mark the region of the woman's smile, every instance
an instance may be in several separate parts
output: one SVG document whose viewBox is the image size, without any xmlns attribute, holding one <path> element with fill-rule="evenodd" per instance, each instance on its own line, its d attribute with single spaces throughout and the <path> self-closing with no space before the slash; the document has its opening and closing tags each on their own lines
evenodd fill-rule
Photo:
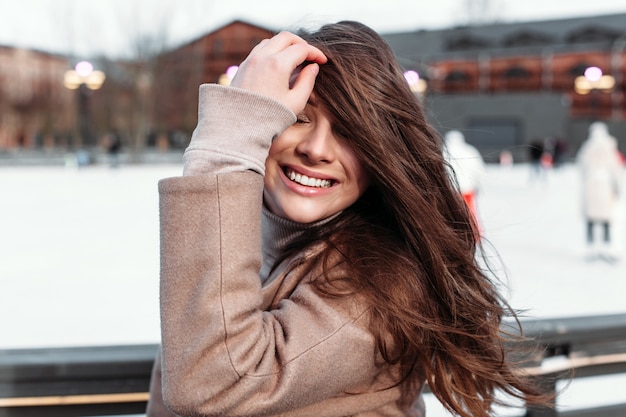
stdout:
<svg viewBox="0 0 626 417">
<path fill-rule="evenodd" d="M 284 167 L 283 171 L 286 177 L 291 181 L 304 186 L 309 187 L 318 188 L 322 188 L 326 189 L 331 187 L 335 181 L 331 179 L 321 178 L 319 176 L 315 175 L 310 176 L 306 174 L 301 173 L 289 167 Z"/>
</svg>

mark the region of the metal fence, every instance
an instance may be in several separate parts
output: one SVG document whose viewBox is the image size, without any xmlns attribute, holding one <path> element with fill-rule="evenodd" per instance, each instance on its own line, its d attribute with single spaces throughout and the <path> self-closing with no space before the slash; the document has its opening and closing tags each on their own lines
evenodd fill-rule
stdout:
<svg viewBox="0 0 626 417">
<path fill-rule="evenodd" d="M 525 372 L 536 376 L 543 385 L 555 391 L 559 381 L 586 377 L 626 373 L 626 314 L 535 320 L 522 322 L 524 333 L 529 339 L 527 343 L 529 355 Z M 584 410 L 575 410 L 559 413 L 553 408 L 528 409 L 527 417 L 567 416 L 572 417 L 609 417 L 626 415 L 626 401 L 622 404 Z"/>
<path fill-rule="evenodd" d="M 157 350 L 157 345 L 132 345 L 125 346 L 71 347 L 65 348 L 0 350 L 0 417 L 42 417 L 53 416 L 58 417 L 119 415 L 145 413 L 151 369 Z"/>
<path fill-rule="evenodd" d="M 0 350 L 0 417 L 47 417 L 135 415 L 145 414 L 151 368 L 157 351 L 157 345 L 132 345 L 128 346 L 111 346 Z M 535 376 L 547 387 L 556 390 L 557 382 L 566 379 L 622 373 L 626 373 L 626 314 L 522 321 L 522 326 L 528 339 L 524 359 L 526 372 Z M 605 407 L 559 413 L 555 408 L 527 408 L 526 417 L 562 416 L 567 417 L 610 417 L 626 415 L 626 403 Z"/>
</svg>

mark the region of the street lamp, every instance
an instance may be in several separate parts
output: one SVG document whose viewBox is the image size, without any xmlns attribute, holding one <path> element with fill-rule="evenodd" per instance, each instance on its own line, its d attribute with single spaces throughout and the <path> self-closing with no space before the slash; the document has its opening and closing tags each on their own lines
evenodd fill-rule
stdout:
<svg viewBox="0 0 626 417">
<path fill-rule="evenodd" d="M 404 76 L 411 90 L 415 93 L 421 95 L 425 93 L 428 87 L 426 80 L 422 79 L 416 71 L 412 70 L 407 70 L 409 71 L 404 72 Z"/>
<path fill-rule="evenodd" d="M 103 71 L 94 70 L 93 65 L 85 60 L 77 63 L 73 69 L 65 72 L 64 80 L 64 84 L 66 88 L 74 90 L 79 89 L 81 85 L 85 85 L 89 90 L 97 90 L 101 87 L 105 80 L 105 75 Z"/>
<path fill-rule="evenodd" d="M 221 75 L 218 81 L 219 85 L 230 85 L 231 82 L 237 72 L 239 68 L 238 66 L 234 65 L 229 67 L 228 67 L 225 73 Z"/>
<path fill-rule="evenodd" d="M 597 94 L 599 92 L 610 92 L 615 87 L 615 78 L 610 75 L 604 75 L 602 69 L 594 66 L 590 66 L 585 69 L 584 74 L 575 78 L 574 85 L 575 92 L 582 95 L 586 95 L 591 93 L 591 105 L 593 118 L 597 118 L 598 99 Z"/>
<path fill-rule="evenodd" d="M 78 127 L 80 144 L 91 143 L 91 126 L 88 108 L 88 99 L 91 90 L 97 90 L 101 88 L 106 78 L 104 72 L 95 70 L 92 64 L 86 61 L 81 61 L 76 64 L 74 69 L 66 71 L 64 77 L 64 86 L 69 89 L 78 91 Z"/>
<path fill-rule="evenodd" d="M 586 68 L 583 75 L 576 77 L 575 82 L 575 91 L 579 94 L 585 95 L 595 90 L 608 91 L 612 90 L 615 84 L 615 80 L 613 76 L 609 75 L 604 75 L 602 69 L 598 67 L 593 66 Z"/>
</svg>

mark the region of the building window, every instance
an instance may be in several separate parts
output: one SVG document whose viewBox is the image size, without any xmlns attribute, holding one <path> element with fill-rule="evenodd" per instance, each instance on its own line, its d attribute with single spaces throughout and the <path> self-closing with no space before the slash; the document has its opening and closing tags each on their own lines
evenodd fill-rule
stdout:
<svg viewBox="0 0 626 417">
<path fill-rule="evenodd" d="M 470 34 L 459 34 L 446 40 L 445 46 L 446 50 L 451 51 L 459 51 L 477 49 L 482 49 L 490 46 L 490 42 L 488 40 L 480 38 Z"/>
<path fill-rule="evenodd" d="M 575 65 L 571 67 L 569 71 L 569 75 L 573 76 L 573 77 L 585 75 L 584 74 L 587 68 L 591 66 L 589 63 L 585 62 L 580 62 Z"/>
<path fill-rule="evenodd" d="M 213 57 L 217 58 L 221 58 L 224 52 L 224 43 L 223 39 L 215 39 L 213 42 L 213 49 L 212 53 Z"/>
<path fill-rule="evenodd" d="M 603 42 L 612 42 L 620 36 L 619 32 L 604 28 L 592 26 L 589 26 L 584 28 L 577 31 L 574 31 L 567 35 L 566 40 L 569 43 L 580 43 Z"/>
<path fill-rule="evenodd" d="M 476 86 L 474 84 L 471 76 L 466 71 L 460 70 L 452 70 L 445 76 L 444 81 L 444 92 L 450 93 L 461 92 L 469 92 L 474 91 Z"/>
<path fill-rule="evenodd" d="M 542 33 L 531 31 L 522 31 L 513 34 L 505 38 L 502 44 L 506 47 L 516 47 L 535 46 L 539 46 L 549 44 L 554 40 L 550 36 Z"/>
<path fill-rule="evenodd" d="M 530 77 L 530 72 L 526 69 L 523 67 L 517 66 L 515 66 L 508 69 L 503 73 L 503 77 L 506 79 L 511 80 L 516 80 L 525 79 Z"/>
<path fill-rule="evenodd" d="M 512 66 L 504 71 L 501 75 L 502 80 L 504 89 L 508 91 L 516 91 L 525 90 L 531 87 L 532 75 L 529 70 L 521 66 Z"/>
</svg>

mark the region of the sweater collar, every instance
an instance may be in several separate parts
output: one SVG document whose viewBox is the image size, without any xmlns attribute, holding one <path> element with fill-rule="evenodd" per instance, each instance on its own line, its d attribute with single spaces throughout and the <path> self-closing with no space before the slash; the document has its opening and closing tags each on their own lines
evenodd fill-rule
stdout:
<svg viewBox="0 0 626 417">
<path fill-rule="evenodd" d="M 264 206 L 262 210 L 262 245 L 263 263 L 260 275 L 263 281 L 267 278 L 271 269 L 276 261 L 291 243 L 302 235 L 327 223 L 339 215 L 338 213 L 328 218 L 312 223 L 298 223 L 276 215 L 272 213 Z"/>
</svg>

